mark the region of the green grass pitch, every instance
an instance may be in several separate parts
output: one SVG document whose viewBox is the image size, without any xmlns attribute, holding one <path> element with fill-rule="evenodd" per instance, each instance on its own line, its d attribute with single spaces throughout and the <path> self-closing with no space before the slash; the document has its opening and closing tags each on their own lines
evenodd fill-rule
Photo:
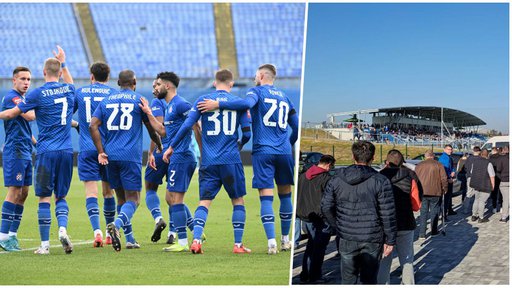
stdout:
<svg viewBox="0 0 512 288">
<path fill-rule="evenodd" d="M 210 208 L 205 230 L 207 241 L 203 246 L 204 254 L 196 255 L 189 252 L 173 253 L 161 251 L 166 245 L 167 228 L 162 234 L 162 238 L 157 244 L 150 241 L 154 226 L 154 221 L 144 202 L 145 191 L 141 191 L 141 202 L 132 220 L 135 238 L 141 245 L 141 249 L 135 250 L 124 249 L 124 236 L 122 235 L 123 250 L 117 254 L 110 245 L 100 248 L 92 248 L 93 233 L 85 208 L 85 195 L 83 183 L 78 180 L 78 174 L 75 166 L 72 183 L 66 200 L 70 206 L 68 232 L 74 245 L 74 251 L 69 256 L 65 254 L 58 240 L 58 228 L 54 213 L 54 203 L 52 203 L 52 223 L 50 235 L 51 255 L 34 255 L 33 250 L 40 245 L 37 217 L 37 199 L 31 186 L 18 235 L 20 245 L 25 251 L 0 254 L 0 285 L 183 285 L 288 285 L 290 270 L 290 252 L 281 252 L 277 255 L 266 255 L 267 242 L 259 215 L 260 206 L 257 190 L 251 189 L 252 167 L 245 167 L 247 193 L 245 200 L 247 215 L 244 237 L 244 245 L 252 249 L 252 254 L 233 255 L 231 251 L 233 247 L 233 232 L 231 224 L 232 206 L 226 192 L 222 189 Z M 198 201 L 198 181 L 196 172 L 184 200 L 194 214 Z M 165 187 L 161 184 L 158 193 L 164 218 L 168 222 L 167 204 L 164 199 Z M 278 242 L 280 237 L 279 204 L 276 191 L 274 205 L 276 217 L 276 235 Z M 101 226 L 103 231 L 106 225 L 102 212 L 103 198 L 99 197 Z M 6 192 L 6 188 L 2 188 L 0 195 L 3 202 Z M 0 181 L 3 186 L 3 176 L 1 172 Z M 193 236 L 189 233 L 189 243 Z"/>
</svg>

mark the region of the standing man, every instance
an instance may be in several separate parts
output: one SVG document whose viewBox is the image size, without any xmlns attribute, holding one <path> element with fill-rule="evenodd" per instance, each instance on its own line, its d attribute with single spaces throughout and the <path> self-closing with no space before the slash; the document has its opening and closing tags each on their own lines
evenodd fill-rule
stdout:
<svg viewBox="0 0 512 288">
<path fill-rule="evenodd" d="M 6 136 L 2 158 L 3 162 L 4 184 L 7 189 L 7 194 L 2 206 L 2 219 L 0 229 L 0 247 L 7 251 L 19 251 L 20 249 L 17 237 L 17 231 L 20 224 L 24 208 L 24 203 L 28 195 L 29 186 L 32 185 L 32 144 L 35 144 L 35 140 L 32 136 L 31 128 L 29 122 L 35 119 L 34 110 L 20 115 L 13 119 L 4 121 L 4 127 Z M 25 67 L 16 67 L 13 72 L 13 89 L 9 91 L 7 95 L 3 97 L 1 111 L 13 108 L 21 102 L 25 100 L 25 95 L 30 86 L 31 80 L 31 73 L 29 69 Z"/>
<path fill-rule="evenodd" d="M 268 241 L 268 254 L 278 254 L 275 236 L 273 201 L 274 178 L 278 188 L 280 202 L 281 236 L 281 251 L 291 250 L 291 242 L 289 238 L 289 233 L 292 219 L 293 209 L 291 197 L 291 189 L 294 177 L 294 164 L 292 154 L 292 147 L 298 138 L 298 116 L 293 105 L 284 92 L 273 86 L 277 74 L 276 67 L 271 64 L 264 64 L 259 67 L 256 73 L 255 80 L 256 87 L 251 88 L 247 93 L 246 98 L 235 101 L 221 101 L 208 100 L 198 103 L 197 107 L 201 112 L 212 111 L 219 108 L 223 109 L 242 110 L 249 109 L 253 118 L 252 127 L 254 136 L 253 141 L 252 159 L 254 172 L 253 187 L 259 190 L 261 208 L 260 211 L 261 219 Z M 288 125 L 293 131 L 289 137 Z"/>
<path fill-rule="evenodd" d="M 367 141 L 357 141 L 352 146 L 354 164 L 346 168 L 340 169 L 336 175 L 328 182 L 324 192 L 321 204 L 321 211 L 330 225 L 335 228 L 339 236 L 342 273 L 342 284 L 356 284 L 359 276 L 362 284 L 376 284 L 380 258 L 390 255 L 396 242 L 396 233 L 397 229 L 393 191 L 390 181 L 383 175 L 376 171 L 370 166 L 374 158 L 375 146 Z"/>
<path fill-rule="evenodd" d="M 135 73 L 130 70 L 122 70 L 119 75 L 118 85 L 120 86 L 120 91 L 105 98 L 98 106 L 93 115 L 89 129 L 98 153 L 98 162 L 103 165 L 107 165 L 107 171 L 110 185 L 115 191 L 120 203 L 124 201 L 116 219 L 107 225 L 107 230 L 112 238 L 112 245 L 115 251 L 121 251 L 121 246 L 119 229 L 129 223 L 139 204 L 142 185 L 141 180 L 142 146 L 142 123 L 144 122 L 151 138 L 157 144 L 157 149 L 162 150 L 161 140 L 149 123 L 147 118 L 138 105 L 142 96 L 135 92 L 136 86 L 136 80 Z M 107 131 L 104 147 L 102 143 L 99 126 L 106 122 Z M 137 243 L 128 242 L 129 238 L 127 237 L 126 249 L 141 247 Z"/>
<path fill-rule="evenodd" d="M 188 251 L 188 243 L 186 235 L 186 227 L 193 231 L 193 220 L 190 212 L 188 208 L 184 203 L 184 197 L 196 168 L 197 164 L 194 155 L 190 149 L 191 137 L 191 131 L 187 130 L 189 135 L 175 145 L 176 150 L 169 162 L 160 152 L 160 159 L 154 161 L 162 162 L 159 165 L 166 167 L 165 175 L 167 175 L 167 187 L 166 200 L 169 207 L 170 221 L 176 230 L 178 242 L 174 241 L 174 235 L 170 234 L 168 241 L 172 245 L 164 249 L 164 251 L 171 252 L 175 252 Z M 164 140 L 164 148 L 167 149 L 176 136 L 186 119 L 192 105 L 182 97 L 177 94 L 176 90 L 179 84 L 179 77 L 173 72 L 162 72 L 157 75 L 155 86 L 155 90 L 160 101 L 164 101 L 164 119 L 159 119 L 155 115 L 160 115 L 160 109 L 150 108 L 146 100 L 142 99 L 141 107 L 147 115 L 151 125 Z M 161 174 L 160 181 L 163 176 Z"/>
<path fill-rule="evenodd" d="M 472 211 L 471 221 L 478 221 L 478 223 L 484 223 L 489 222 L 489 219 L 484 217 L 486 203 L 495 185 L 495 172 L 491 163 L 487 158 L 489 153 L 487 149 L 481 151 L 480 157 L 476 157 L 472 162 L 471 177 L 470 186 L 475 189 L 475 198 Z"/>
<path fill-rule="evenodd" d="M 440 210 L 441 199 L 448 189 L 448 185 L 447 176 L 443 165 L 434 159 L 435 156 L 432 150 L 428 150 L 425 154 L 425 160 L 418 164 L 415 169 L 415 172 L 419 179 L 423 189 L 423 198 L 420 210 L 420 220 L 419 238 L 426 238 L 427 220 L 429 214 L 431 223 L 431 236 L 435 236 L 439 233 L 438 228 L 438 214 Z"/>
<path fill-rule="evenodd" d="M 444 197 L 443 217 L 445 217 L 445 220 L 448 221 L 447 215 L 456 215 L 457 213 L 453 210 L 452 206 L 453 188 L 453 179 L 455 178 L 455 174 L 453 160 L 451 156 L 453 151 L 453 147 L 449 144 L 444 146 L 444 151 L 439 158 L 439 162 L 444 166 L 446 173 L 448 181 L 448 190 Z"/>
<path fill-rule="evenodd" d="M 78 170 L 80 181 L 83 181 L 85 187 L 86 201 L 86 208 L 93 231 L 94 238 L 93 247 L 103 247 L 103 234 L 100 228 L 100 221 L 98 199 L 98 191 L 97 182 L 101 180 L 102 189 L 102 193 L 104 200 L 103 213 L 107 224 L 113 222 L 115 218 L 116 208 L 116 203 L 114 197 L 114 193 L 108 182 L 106 167 L 98 163 L 98 154 L 89 131 L 89 123 L 91 122 L 92 114 L 103 99 L 117 92 L 116 90 L 106 85 L 109 79 L 110 69 L 106 63 L 100 62 L 96 62 L 91 65 L 90 70 L 90 76 L 91 84 L 77 90 L 76 95 L 75 108 L 78 114 L 80 130 L 79 137 L 79 142 L 80 152 L 78 156 Z M 102 141 L 104 141 L 107 130 L 103 126 L 99 129 Z M 110 234 L 106 233 L 106 239 L 105 244 L 109 245 L 112 243 Z"/>
<path fill-rule="evenodd" d="M 473 160 L 480 156 L 481 150 L 479 146 L 475 146 L 474 148 L 473 146 L 473 152 L 471 156 L 470 154 L 464 164 L 464 169 L 463 169 L 466 173 L 467 183 L 466 187 L 467 187 L 466 197 L 465 198 L 462 205 L 463 211 L 466 215 L 472 215 L 471 209 L 472 209 L 475 194 L 475 190 L 470 186 L 471 176 L 471 171 L 473 164 Z"/>
<path fill-rule="evenodd" d="M 498 207 L 502 207 L 502 203 L 501 203 L 503 198 L 500 192 L 500 185 L 501 181 L 500 176 L 497 172 L 495 178 L 495 183 L 494 188 L 490 195 L 492 205 L 493 209 L 493 213 L 499 212 L 499 211 Z M 496 172 L 497 168 L 497 161 L 501 154 L 502 148 L 492 147 L 491 152 L 489 156 L 489 160 L 493 166 L 494 171 Z"/>
<path fill-rule="evenodd" d="M 250 120 L 248 112 L 235 111 L 223 109 L 201 114 L 198 110 L 198 103 L 208 99 L 213 99 L 219 101 L 230 101 L 239 98 L 229 93 L 234 83 L 234 78 L 231 71 L 224 69 L 216 72 L 214 84 L 216 91 L 198 98 L 192 107 L 189 114 L 164 154 L 164 161 L 172 163 L 175 150 L 178 151 L 180 145 L 189 145 L 190 130 L 197 121 L 201 119 L 202 135 L 202 157 L 199 178 L 200 201 L 195 213 L 193 242 L 190 248 L 191 252 L 195 254 L 203 253 L 202 246 L 202 237 L 210 205 L 222 186 L 227 192 L 233 205 L 232 222 L 234 233 L 234 244 L 233 253 L 250 253 L 251 249 L 245 248 L 242 242 L 245 226 L 246 214 L 243 197 L 246 193 L 244 172 L 239 150 L 250 138 Z M 187 240 L 186 233 L 181 234 L 178 229 L 179 245 L 185 245 Z M 242 127 L 243 135 L 240 145 L 238 141 L 238 126 Z M 175 220 L 177 229 L 185 223 L 182 216 L 181 225 Z M 181 202 L 174 202 L 173 207 L 177 206 Z M 183 216 L 184 214 L 183 207 L 179 207 Z M 179 212 L 173 209 L 173 215 Z"/>
<path fill-rule="evenodd" d="M 35 192 L 39 199 L 38 217 L 41 245 L 34 253 L 39 254 L 49 254 L 49 240 L 51 220 L 50 204 L 52 194 L 54 194 L 55 204 L 55 212 L 59 228 L 59 239 L 67 255 L 73 251 L 73 246 L 67 234 L 68 214 L 69 210 L 66 198 L 70 186 L 73 170 L 73 151 L 71 141 L 71 126 L 75 95 L 75 88 L 72 84 L 73 80 L 65 64 L 66 56 L 61 47 L 57 45 L 58 53 L 53 52 L 56 58 L 50 58 L 45 61 L 43 69 L 45 84 L 27 94 L 25 102 L 20 102 L 16 107 L 0 112 L 0 119 L 10 119 L 34 109 L 37 120 L 39 135 L 36 147 L 35 180 L 36 178 Z M 64 82 L 71 84 L 62 84 L 58 82 L 62 75 Z"/>
<path fill-rule="evenodd" d="M 297 216 L 302 222 L 306 228 L 308 239 L 302 262 L 302 270 L 300 274 L 301 283 L 312 284 L 319 284 L 323 282 L 322 275 L 322 269 L 326 248 L 330 240 L 331 234 L 331 228 L 323 219 L 321 211 L 321 201 L 323 192 L 327 183 L 331 177 L 329 171 L 334 168 L 335 158 L 330 155 L 323 155 L 320 159 L 318 164 L 312 166 L 304 173 L 299 176 L 297 203 Z"/>
<path fill-rule="evenodd" d="M 507 223 L 509 216 L 509 203 L 510 199 L 509 192 L 509 146 L 504 146 L 502 152 L 497 161 L 497 172 L 500 176 L 501 181 L 500 184 L 500 190 L 503 196 L 503 203 L 501 213 L 501 217 L 500 222 Z"/>
</svg>

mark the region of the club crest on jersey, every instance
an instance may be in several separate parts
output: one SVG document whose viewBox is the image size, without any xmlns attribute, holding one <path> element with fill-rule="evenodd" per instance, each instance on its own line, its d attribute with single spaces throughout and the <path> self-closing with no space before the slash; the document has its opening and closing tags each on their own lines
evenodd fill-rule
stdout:
<svg viewBox="0 0 512 288">
<path fill-rule="evenodd" d="M 18 104 L 22 102 L 22 99 L 19 97 L 14 97 L 12 100 L 14 104 L 18 105 Z"/>
<path fill-rule="evenodd" d="M 17 181 L 21 181 L 22 179 L 22 174 L 21 173 L 17 173 L 16 178 Z"/>
<path fill-rule="evenodd" d="M 168 112 L 169 114 L 172 113 L 173 109 L 173 107 L 171 104 L 168 109 Z"/>
</svg>

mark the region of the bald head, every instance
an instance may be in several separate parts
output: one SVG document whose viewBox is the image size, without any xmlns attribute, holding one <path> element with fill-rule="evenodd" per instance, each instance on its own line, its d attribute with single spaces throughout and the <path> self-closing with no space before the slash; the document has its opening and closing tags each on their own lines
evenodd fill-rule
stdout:
<svg viewBox="0 0 512 288">
<path fill-rule="evenodd" d="M 118 85 L 122 88 L 128 88 L 132 89 L 135 87 L 136 83 L 136 79 L 134 71 L 130 70 L 124 70 L 119 73 Z"/>
<path fill-rule="evenodd" d="M 43 69 L 43 73 L 45 76 L 54 77 L 60 77 L 61 69 L 61 62 L 55 58 L 49 58 L 45 61 Z"/>
</svg>

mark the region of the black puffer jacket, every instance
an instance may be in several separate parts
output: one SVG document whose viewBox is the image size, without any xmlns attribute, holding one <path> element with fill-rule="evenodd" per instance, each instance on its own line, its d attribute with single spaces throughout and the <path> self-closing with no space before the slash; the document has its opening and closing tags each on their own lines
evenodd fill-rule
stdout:
<svg viewBox="0 0 512 288">
<path fill-rule="evenodd" d="M 380 173 L 387 177 L 391 182 L 393 189 L 396 213 L 397 231 L 415 230 L 416 224 L 412 208 L 411 197 L 410 192 L 411 194 L 412 180 L 414 179 L 418 185 L 420 193 L 420 199 L 422 199 L 423 195 L 419 179 L 413 171 L 405 167 L 387 167 L 380 171 Z"/>
<path fill-rule="evenodd" d="M 384 243 L 390 245 L 394 245 L 396 240 L 396 226 L 395 209 L 392 186 L 388 179 L 370 167 L 361 165 L 352 165 L 346 168 L 342 168 L 336 171 L 336 175 L 328 182 L 323 195 L 321 207 L 322 212 L 328 224 L 335 228 L 339 236 L 343 239 L 349 241 L 376 243 Z"/>
</svg>

